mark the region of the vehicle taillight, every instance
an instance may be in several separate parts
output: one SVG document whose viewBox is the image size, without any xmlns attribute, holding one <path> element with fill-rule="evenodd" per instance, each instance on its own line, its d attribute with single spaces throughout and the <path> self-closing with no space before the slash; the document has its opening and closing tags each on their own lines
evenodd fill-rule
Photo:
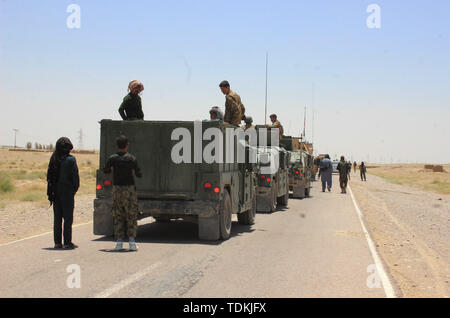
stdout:
<svg viewBox="0 0 450 318">
<path fill-rule="evenodd" d="M 212 184 L 208 182 L 207 181 L 204 185 L 205 190 L 206 189 L 208 189 L 212 188 Z"/>
<path fill-rule="evenodd" d="M 112 184 L 110 180 L 105 180 L 104 183 L 105 186 L 111 186 L 111 184 Z"/>
<path fill-rule="evenodd" d="M 215 187 L 214 190 L 215 193 L 220 193 L 220 188 L 219 187 Z"/>
<path fill-rule="evenodd" d="M 96 188 L 97 190 L 101 190 L 102 188 L 102 187 L 99 183 Z"/>
</svg>

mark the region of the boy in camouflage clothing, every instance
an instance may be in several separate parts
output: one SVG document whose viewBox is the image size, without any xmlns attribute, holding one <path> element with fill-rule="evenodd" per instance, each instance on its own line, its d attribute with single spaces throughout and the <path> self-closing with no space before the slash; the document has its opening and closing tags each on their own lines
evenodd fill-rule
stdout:
<svg viewBox="0 0 450 318">
<path fill-rule="evenodd" d="M 115 249 L 119 250 L 123 248 L 123 239 L 128 236 L 130 249 L 131 250 L 137 251 L 135 240 L 137 229 L 137 221 L 138 207 L 136 189 L 133 174 L 137 177 L 142 177 L 136 158 L 128 152 L 129 145 L 128 140 L 125 136 L 121 135 L 116 140 L 119 152 L 109 157 L 103 172 L 107 174 L 113 172 L 113 202 L 112 211 L 114 223 L 114 234 L 117 242 Z"/>
</svg>

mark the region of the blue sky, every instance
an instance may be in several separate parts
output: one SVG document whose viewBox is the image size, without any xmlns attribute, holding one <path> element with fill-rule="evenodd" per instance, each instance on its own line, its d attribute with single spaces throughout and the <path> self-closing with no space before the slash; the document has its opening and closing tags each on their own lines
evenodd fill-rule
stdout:
<svg viewBox="0 0 450 318">
<path fill-rule="evenodd" d="M 41 1 L 1 0 L 0 5 L 0 91 L 1 97 L 0 144 L 13 144 L 13 128 L 19 128 L 18 143 L 23 146 L 28 140 L 49 143 L 64 135 L 78 143 L 77 132 L 83 128 L 85 148 L 99 148 L 99 120 L 103 118 L 120 119 L 117 111 L 130 80 L 139 79 L 146 85 L 142 96 L 146 120 L 190 120 L 207 118 L 210 106 L 223 106 L 224 98 L 218 88 L 218 83 L 226 78 L 241 96 L 247 111 L 259 123 L 264 122 L 265 52 L 269 51 L 269 113 L 276 112 L 288 132 L 295 135 L 302 129 L 304 106 L 308 106 L 308 137 L 314 140 L 318 151 L 338 155 L 342 153 L 356 160 L 450 162 L 450 124 L 450 34 L 450 1 L 211 1 L 105 1 L 101 0 Z M 377 3 L 381 9 L 381 29 L 370 29 L 366 27 L 367 5 Z M 67 6 L 74 3 L 81 7 L 81 29 L 70 29 L 66 27 Z M 314 84 L 314 137 L 312 129 L 312 88 Z M 417 151 L 417 143 L 428 143 L 429 151 Z"/>
</svg>

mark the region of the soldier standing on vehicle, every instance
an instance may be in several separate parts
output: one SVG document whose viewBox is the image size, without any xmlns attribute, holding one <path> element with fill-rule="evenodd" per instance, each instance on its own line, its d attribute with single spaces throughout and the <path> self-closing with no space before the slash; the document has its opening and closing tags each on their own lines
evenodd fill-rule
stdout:
<svg viewBox="0 0 450 318">
<path fill-rule="evenodd" d="M 216 121 L 223 122 L 224 117 L 223 113 L 218 106 L 213 106 L 209 112 L 210 114 L 210 120 L 204 120 L 207 121 Z"/>
<path fill-rule="evenodd" d="M 270 119 L 272 123 L 270 126 L 270 124 L 266 124 L 266 127 L 269 128 L 278 128 L 279 130 L 279 138 L 281 139 L 284 133 L 284 129 L 279 120 L 277 120 L 277 115 L 275 114 L 271 114 L 270 117 Z"/>
<path fill-rule="evenodd" d="M 138 165 L 136 158 L 128 152 L 129 145 L 128 140 L 125 136 L 121 135 L 115 140 L 120 151 L 110 156 L 103 170 L 105 174 L 113 173 L 113 201 L 112 212 L 114 223 L 114 231 L 116 243 L 115 250 L 121 250 L 123 247 L 123 238 L 128 237 L 130 250 L 136 251 L 137 247 L 135 241 L 137 230 L 137 224 L 138 204 L 135 184 L 133 174 L 137 177 L 142 177 L 141 171 Z"/>
<path fill-rule="evenodd" d="M 55 248 L 62 248 L 73 249 L 79 247 L 72 242 L 72 230 L 74 206 L 74 197 L 79 188 L 79 173 L 75 157 L 71 156 L 70 151 L 74 148 L 69 138 L 61 137 L 56 143 L 55 150 L 52 155 L 49 162 L 47 174 L 47 194 L 51 206 L 53 203 L 54 219 L 54 238 Z M 64 219 L 64 245 L 62 245 L 62 225 Z"/>
<path fill-rule="evenodd" d="M 321 160 L 320 165 L 319 173 L 319 177 L 321 177 L 322 187 L 322 192 L 325 192 L 325 188 L 327 187 L 329 192 L 331 191 L 332 183 L 332 175 L 333 167 L 329 155 L 325 155 L 325 158 Z"/>
<path fill-rule="evenodd" d="M 337 169 L 339 172 L 339 182 L 340 180 L 341 193 L 345 194 L 348 181 L 349 169 L 349 163 L 346 162 L 343 155 L 342 157 L 341 155 L 340 161 L 338 164 Z"/>
<path fill-rule="evenodd" d="M 224 122 L 238 126 L 240 125 L 242 120 L 245 119 L 245 108 L 241 101 L 241 99 L 239 95 L 230 89 L 230 85 L 228 81 L 222 81 L 219 86 L 226 99 L 225 104 L 225 109 Z"/>
<path fill-rule="evenodd" d="M 144 90 L 144 85 L 139 81 L 135 80 L 130 82 L 128 87 L 129 93 L 124 99 L 118 110 L 123 120 L 144 120 L 144 114 L 142 110 L 142 105 L 141 98 L 139 94 Z"/>
<path fill-rule="evenodd" d="M 245 120 L 243 121 L 245 121 L 245 125 L 243 126 L 242 127 L 244 131 L 250 128 L 255 128 L 255 127 L 253 124 L 252 126 L 253 120 L 251 116 L 246 116 Z"/>
<path fill-rule="evenodd" d="M 361 181 L 366 181 L 366 167 L 364 162 L 361 162 L 361 165 L 359 167 L 360 171 Z"/>
</svg>

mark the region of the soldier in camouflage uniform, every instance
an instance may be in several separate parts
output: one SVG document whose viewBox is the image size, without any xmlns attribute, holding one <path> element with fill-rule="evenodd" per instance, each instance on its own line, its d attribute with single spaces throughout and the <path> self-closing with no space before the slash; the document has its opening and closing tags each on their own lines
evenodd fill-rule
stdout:
<svg viewBox="0 0 450 318">
<path fill-rule="evenodd" d="M 242 126 L 242 128 L 244 131 L 250 128 L 254 128 L 256 127 L 252 124 L 253 122 L 253 120 L 251 116 L 246 116 L 245 120 L 243 121 L 245 121 L 245 125 Z"/>
<path fill-rule="evenodd" d="M 271 128 L 278 128 L 279 130 L 279 135 L 280 141 L 284 133 L 284 129 L 280 122 L 277 118 L 277 115 L 275 114 L 271 114 L 270 117 L 270 119 L 272 123 L 270 126 L 270 124 L 266 124 L 266 127 Z"/>
<path fill-rule="evenodd" d="M 348 181 L 348 176 L 350 171 L 349 167 L 349 163 L 346 162 L 343 155 L 342 157 L 341 155 L 340 161 L 338 164 L 337 169 L 339 172 L 339 178 L 341 190 L 341 193 L 345 194 L 346 192 L 347 185 Z"/>
<path fill-rule="evenodd" d="M 138 207 L 136 189 L 133 174 L 137 177 L 142 177 L 136 158 L 128 152 L 129 145 L 126 137 L 121 135 L 116 140 L 119 152 L 110 156 L 104 169 L 103 169 L 106 174 L 113 172 L 114 177 L 113 190 L 113 202 L 112 211 L 114 223 L 114 233 L 117 243 L 115 249 L 120 251 L 123 247 L 123 240 L 128 236 L 129 242 L 130 250 L 137 250 L 135 240 L 137 229 L 137 221 Z"/>
<path fill-rule="evenodd" d="M 239 95 L 230 89 L 230 85 L 228 81 L 222 81 L 219 85 L 222 92 L 226 97 L 225 105 L 225 109 L 224 122 L 232 124 L 236 126 L 240 126 L 241 121 L 245 119 L 245 108 L 241 101 L 241 99 Z"/>
</svg>

